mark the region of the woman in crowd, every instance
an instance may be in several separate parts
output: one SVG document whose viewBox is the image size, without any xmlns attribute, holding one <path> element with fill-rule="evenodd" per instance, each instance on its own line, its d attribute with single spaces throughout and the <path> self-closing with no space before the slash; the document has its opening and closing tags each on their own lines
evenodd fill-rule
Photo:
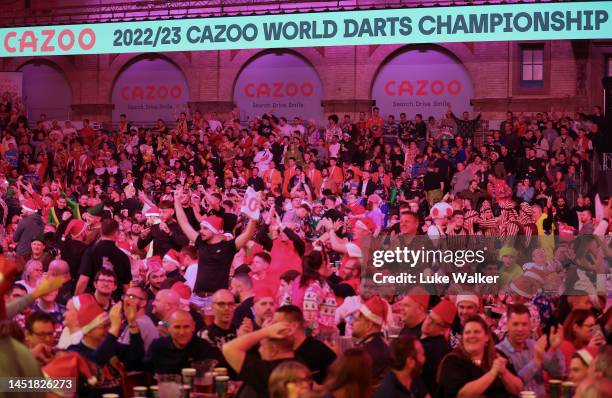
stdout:
<svg viewBox="0 0 612 398">
<path fill-rule="evenodd" d="M 370 398 L 372 395 L 372 367 L 371 358 L 368 353 L 360 349 L 352 348 L 345 351 L 330 367 L 328 377 L 325 384 L 325 393 L 324 398 Z"/>
<path fill-rule="evenodd" d="M 271 374 L 268 382 L 269 388 L 269 398 L 297 398 L 304 397 L 311 392 L 313 383 L 310 370 L 304 365 L 295 361 L 286 361 L 277 366 Z"/>
<path fill-rule="evenodd" d="M 605 341 L 602 335 L 598 337 L 594 336 L 593 329 L 596 324 L 594 315 L 590 310 L 584 309 L 574 309 L 567 317 L 564 323 L 564 340 L 560 346 L 560 351 L 564 354 L 566 362 L 566 369 L 569 369 L 572 358 L 576 351 L 581 349 L 588 345 L 593 345 L 598 344 L 598 340 Z"/>
<path fill-rule="evenodd" d="M 445 357 L 438 371 L 438 396 L 444 398 L 485 396 L 490 397 L 505 397 L 518 395 L 524 384 L 508 363 L 508 360 L 496 351 L 492 335 L 487 324 L 480 316 L 476 315 L 466 320 L 463 331 L 461 343 L 456 349 Z"/>
</svg>

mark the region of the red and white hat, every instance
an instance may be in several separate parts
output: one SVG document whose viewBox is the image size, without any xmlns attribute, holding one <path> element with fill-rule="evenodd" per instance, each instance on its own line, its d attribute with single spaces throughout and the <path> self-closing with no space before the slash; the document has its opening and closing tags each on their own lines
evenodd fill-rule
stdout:
<svg viewBox="0 0 612 398">
<path fill-rule="evenodd" d="M 454 320 L 457 313 L 457 308 L 453 303 L 446 299 L 442 299 L 437 305 L 432 308 L 431 312 L 436 314 L 446 325 L 450 327 Z"/>
<path fill-rule="evenodd" d="M 184 283 L 182 282 L 176 282 L 176 283 L 172 285 L 171 290 L 175 291 L 179 296 L 180 300 L 181 305 L 189 305 L 191 297 L 192 292 L 190 287 Z"/>
<path fill-rule="evenodd" d="M 156 206 L 152 207 L 151 207 L 144 211 L 144 216 L 147 217 L 160 217 L 161 213 L 160 214 L 160 209 Z"/>
<path fill-rule="evenodd" d="M 42 371 L 45 376 L 49 378 L 73 378 L 77 379 L 81 376 L 84 377 L 89 385 L 95 385 L 98 381 L 88 363 L 81 355 L 76 352 L 66 351 L 60 351 L 49 363 L 42 367 Z"/>
<path fill-rule="evenodd" d="M 430 216 L 434 219 L 451 217 L 453 213 L 453 209 L 451 205 L 446 202 L 438 202 L 431 208 L 430 212 Z"/>
<path fill-rule="evenodd" d="M 70 235 L 74 238 L 79 236 L 85 232 L 87 227 L 87 225 L 83 220 L 77 219 L 72 219 L 68 224 L 64 233 L 63 236 L 62 240 L 65 240 L 68 235 Z"/>
<path fill-rule="evenodd" d="M 78 311 L 83 307 L 96 303 L 96 301 L 94 297 L 90 294 L 80 294 L 82 295 L 75 296 L 71 298 L 71 301 L 75 309 Z"/>
<path fill-rule="evenodd" d="M 109 320 L 108 314 L 96 303 L 92 303 L 81 307 L 78 311 L 77 318 L 82 331 L 83 335 L 85 335 L 97 327 L 102 325 Z"/>
<path fill-rule="evenodd" d="M 183 255 L 177 251 L 173 249 L 171 249 L 164 255 L 163 260 L 164 261 L 175 265 L 178 267 L 180 267 Z"/>
<path fill-rule="evenodd" d="M 539 282 L 535 279 L 525 275 L 521 275 L 512 282 L 509 287 L 511 291 L 521 296 L 526 298 L 530 298 L 534 296 L 537 292 L 541 286 L 541 282 Z"/>
<path fill-rule="evenodd" d="M 360 228 L 368 231 L 372 233 L 376 231 L 377 226 L 375 222 L 369 217 L 361 217 L 363 218 L 353 219 L 352 222 L 353 229 L 358 228 Z"/>
<path fill-rule="evenodd" d="M 378 325 L 383 325 L 387 317 L 388 311 L 388 307 L 384 300 L 378 296 L 374 296 L 369 299 L 361 306 L 359 311 L 368 319 L 374 323 Z"/>
<path fill-rule="evenodd" d="M 585 347 L 585 348 L 578 350 L 574 355 L 578 357 L 588 366 L 590 365 L 593 360 L 597 357 L 598 353 L 598 348 L 594 347 Z"/>
<path fill-rule="evenodd" d="M 461 302 L 470 302 L 474 304 L 478 307 L 480 306 L 480 301 L 479 297 L 475 294 L 458 294 L 456 298 L 455 302 L 457 305 Z"/>
<path fill-rule="evenodd" d="M 29 199 L 22 202 L 22 209 L 28 212 L 33 213 L 37 212 L 38 208 L 38 207 L 35 201 L 31 199 Z"/>
<path fill-rule="evenodd" d="M 210 230 L 215 234 L 219 234 L 223 232 L 223 229 L 224 223 L 222 218 L 212 215 L 207 217 L 200 222 L 200 226 L 206 228 Z"/>
</svg>

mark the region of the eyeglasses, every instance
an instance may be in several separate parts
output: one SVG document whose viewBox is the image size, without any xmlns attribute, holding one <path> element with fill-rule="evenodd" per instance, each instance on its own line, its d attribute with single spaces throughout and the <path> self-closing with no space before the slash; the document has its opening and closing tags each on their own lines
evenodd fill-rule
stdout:
<svg viewBox="0 0 612 398">
<path fill-rule="evenodd" d="M 54 337 L 55 333 L 56 332 L 32 332 L 32 335 L 34 335 L 40 338 L 49 338 Z"/>
</svg>

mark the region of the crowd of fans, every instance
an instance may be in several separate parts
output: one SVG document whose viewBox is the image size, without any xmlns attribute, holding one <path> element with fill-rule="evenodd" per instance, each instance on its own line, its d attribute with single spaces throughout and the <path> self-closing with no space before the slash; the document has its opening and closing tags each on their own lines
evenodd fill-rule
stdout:
<svg viewBox="0 0 612 398">
<path fill-rule="evenodd" d="M 512 397 L 531 390 L 538 398 L 550 393 L 551 380 L 570 380 L 577 389 L 576 396 L 605 397 L 612 383 L 612 314 L 607 301 L 610 251 L 609 243 L 612 202 L 599 181 L 598 164 L 610 147 L 609 134 L 599 106 L 590 115 L 508 114 L 499 127 L 479 135 L 480 117 L 450 112 L 441 120 L 380 115 L 378 107 L 353 119 L 331 115 L 326 126 L 265 114 L 245 125 L 231 115 L 223 122 L 213 113 L 182 114 L 171 128 L 159 119 L 154 129 L 135 126 L 123 114 L 115 130 L 95 130 L 86 119 L 81 129 L 43 117 L 31 121 L 5 97 L 0 105 L 0 217 L 2 314 L 0 374 L 26 376 L 77 376 L 79 397 L 98 397 L 105 393 L 130 394 L 130 375 L 177 375 L 200 360 L 226 367 L 239 397 Z M 402 295 L 379 294 L 361 280 L 366 255 L 360 243 L 370 236 L 407 243 L 418 234 L 433 240 L 459 236 L 528 237 L 530 245 L 504 244 L 495 260 L 482 265 L 482 272 L 501 276 L 493 294 L 486 285 L 469 289 L 450 283 L 442 292 L 419 286 Z M 256 209 L 243 212 L 244 198 L 255 191 Z"/>
</svg>

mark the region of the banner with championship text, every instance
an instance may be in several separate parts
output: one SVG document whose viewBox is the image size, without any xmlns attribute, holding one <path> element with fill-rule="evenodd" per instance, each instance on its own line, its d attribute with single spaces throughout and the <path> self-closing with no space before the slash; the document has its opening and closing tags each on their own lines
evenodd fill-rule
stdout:
<svg viewBox="0 0 612 398">
<path fill-rule="evenodd" d="M 171 20 L 126 22 L 95 24 L 6 28 L 0 29 L 0 57 L 149 52 L 191 51 L 237 49 L 421 43 L 491 41 L 546 40 L 579 39 L 612 39 L 612 1 L 600 2 L 577 2 L 463 6 L 289 14 Z"/>
</svg>

